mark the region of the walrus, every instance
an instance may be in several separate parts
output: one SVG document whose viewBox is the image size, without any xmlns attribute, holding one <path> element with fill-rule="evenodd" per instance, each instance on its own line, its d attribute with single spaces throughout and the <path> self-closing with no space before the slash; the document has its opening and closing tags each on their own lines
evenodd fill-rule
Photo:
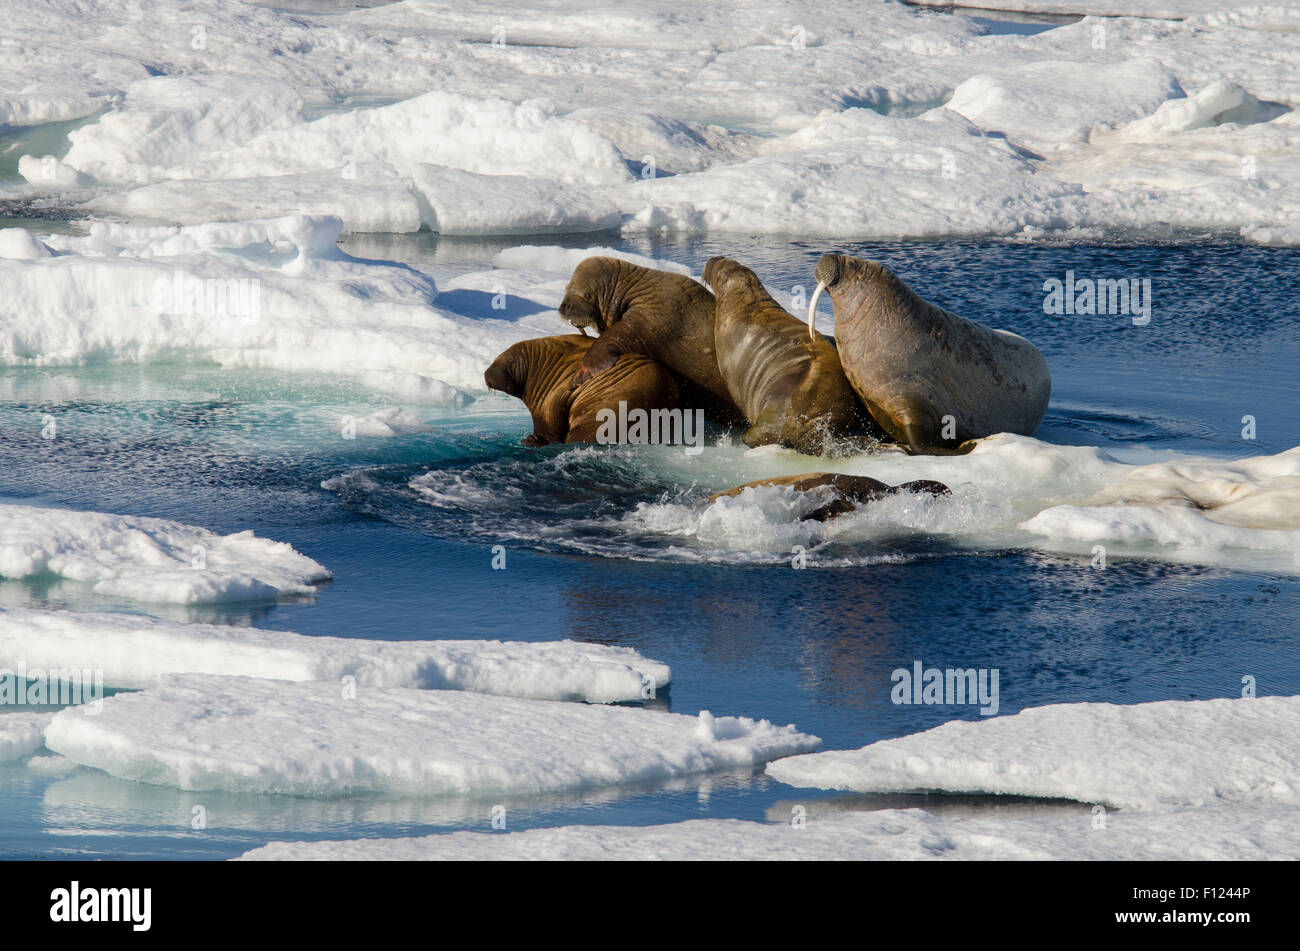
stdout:
<svg viewBox="0 0 1300 951">
<path fill-rule="evenodd" d="M 625 402 L 628 410 L 674 409 L 678 404 L 678 387 L 671 373 L 651 359 L 638 354 L 623 355 L 606 372 L 573 390 L 569 380 L 596 341 L 583 335 L 570 334 L 531 339 L 516 343 L 499 355 L 483 374 L 486 386 L 523 400 L 533 419 L 533 432 L 522 441 L 527 446 L 540 446 L 552 443 L 596 442 L 600 422 L 596 416 L 602 409 L 617 412 L 620 401 Z"/>
<path fill-rule="evenodd" d="M 715 359 L 713 295 L 695 280 L 686 276 L 642 267 L 613 257 L 591 257 L 580 262 L 573 272 L 557 311 L 584 334 L 589 326 L 598 334 L 596 343 L 588 351 L 571 383 L 575 388 L 609 369 L 625 354 L 642 354 L 693 382 L 729 406 L 730 396 Z"/>
<path fill-rule="evenodd" d="M 751 425 L 741 438 L 749 446 L 777 444 L 812 455 L 826 455 L 838 440 L 867 432 L 868 419 L 843 371 L 837 353 L 828 340 L 820 335 L 804 336 L 802 323 L 773 299 L 753 271 L 732 259 L 718 256 L 707 260 L 702 277 L 715 294 L 714 332 L 717 364 L 732 400 Z"/>
<path fill-rule="evenodd" d="M 969 451 L 973 440 L 1003 431 L 1032 436 L 1044 417 L 1052 386 L 1045 358 L 1033 344 L 1014 333 L 992 329 L 954 314 L 924 300 L 893 272 L 876 262 L 835 254 L 822 255 L 815 269 L 817 285 L 810 302 L 808 321 L 811 336 L 817 301 L 824 288 L 832 297 L 839 357 L 847 377 L 877 424 L 911 454 L 949 454 Z"/>
<path fill-rule="evenodd" d="M 782 477 L 777 477 L 749 482 L 710 496 L 708 501 L 712 503 L 723 497 L 736 497 L 749 488 L 771 486 L 788 486 L 799 492 L 809 491 L 825 486 L 831 489 L 831 498 L 827 503 L 805 516 L 805 520 L 825 521 L 855 509 L 857 504 L 870 502 L 899 493 L 926 493 L 937 496 L 952 494 L 944 483 L 931 480 L 918 480 L 894 486 L 869 477 L 834 473 L 816 472 Z"/>
</svg>

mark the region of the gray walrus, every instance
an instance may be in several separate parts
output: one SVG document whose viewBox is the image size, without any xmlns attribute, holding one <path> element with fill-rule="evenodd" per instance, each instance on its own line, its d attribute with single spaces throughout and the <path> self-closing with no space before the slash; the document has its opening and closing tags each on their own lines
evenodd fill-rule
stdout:
<svg viewBox="0 0 1300 951">
<path fill-rule="evenodd" d="M 961 443 L 1000 432 L 1033 435 L 1047 410 L 1051 386 L 1049 369 L 1041 352 L 1024 338 L 1010 332 L 992 329 L 951 313 L 922 299 L 891 271 L 876 262 L 827 253 L 816 265 L 817 287 L 810 302 L 808 322 L 810 335 L 818 298 L 824 288 L 832 297 L 839 356 L 846 375 L 878 425 L 912 454 L 938 454 L 970 450 Z"/>
<path fill-rule="evenodd" d="M 802 323 L 782 308 L 769 294 L 753 271 L 731 259 L 713 256 L 704 267 L 703 278 L 715 294 L 714 330 L 717 364 L 732 400 L 751 425 L 741 438 L 749 446 L 777 444 L 816 456 L 833 451 L 836 441 L 866 432 L 869 422 L 828 339 L 819 335 L 805 336 Z"/>
<path fill-rule="evenodd" d="M 573 389 L 569 381 L 596 340 L 576 333 L 539 338 L 518 342 L 499 355 L 484 373 L 486 386 L 523 400 L 533 418 L 533 433 L 523 439 L 524 445 L 537 446 L 562 442 L 597 442 L 600 410 L 617 411 L 621 400 L 629 410 L 673 409 L 678 404 L 678 387 L 668 370 L 646 357 L 635 353 L 622 356 L 607 372 Z"/>
<path fill-rule="evenodd" d="M 730 397 L 714 356 L 714 295 L 693 279 L 682 275 L 646 268 L 616 258 L 594 257 L 583 260 L 574 270 L 558 310 L 560 315 L 585 333 L 586 327 L 593 327 L 599 335 L 596 344 L 590 348 L 572 382 L 576 387 L 612 366 L 624 354 L 644 354 L 707 391 L 717 400 L 729 405 Z"/>
<path fill-rule="evenodd" d="M 817 472 L 781 477 L 777 477 L 749 482 L 710 496 L 710 504 L 724 497 L 736 497 L 749 488 L 771 486 L 788 486 L 799 493 L 829 486 L 831 497 L 827 503 L 805 516 L 805 520 L 824 521 L 855 509 L 857 504 L 870 502 L 898 493 L 926 493 L 937 496 L 951 494 L 949 488 L 942 483 L 931 480 L 917 480 L 896 486 L 892 486 L 870 477 L 834 473 Z"/>
</svg>

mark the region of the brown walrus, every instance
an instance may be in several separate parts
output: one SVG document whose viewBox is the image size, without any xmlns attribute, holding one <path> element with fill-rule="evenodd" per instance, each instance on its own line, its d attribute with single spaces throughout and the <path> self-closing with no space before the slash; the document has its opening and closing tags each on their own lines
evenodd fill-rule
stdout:
<svg viewBox="0 0 1300 951">
<path fill-rule="evenodd" d="M 894 273 L 876 262 L 827 253 L 816 265 L 817 287 L 809 304 L 809 335 L 821 290 L 828 289 L 833 302 L 838 352 L 845 374 L 877 424 L 912 454 L 943 454 L 970 450 L 963 443 L 1002 431 L 1032 436 L 1045 414 L 1050 397 L 1051 377 L 1044 356 L 1028 341 L 1014 333 L 988 328 L 925 301 Z"/>
<path fill-rule="evenodd" d="M 825 336 L 805 334 L 801 321 L 782 308 L 769 294 L 753 271 L 728 257 L 712 257 L 703 268 L 703 279 L 713 290 L 716 304 L 714 322 L 717 363 L 732 400 L 751 425 L 741 438 L 749 446 L 777 444 L 812 455 L 829 454 L 837 440 L 870 433 L 870 423 L 842 369 L 837 353 Z"/>
<path fill-rule="evenodd" d="M 787 486 L 798 492 L 808 491 L 823 487 L 831 488 L 831 498 L 827 503 L 805 516 L 805 520 L 824 521 L 853 510 L 857 504 L 871 502 L 890 495 L 907 492 L 914 493 L 923 492 L 938 496 L 951 494 L 949 488 L 942 483 L 931 480 L 917 480 L 893 487 L 870 477 L 835 473 L 817 472 L 758 480 L 737 486 L 709 497 L 710 504 L 724 497 L 736 497 L 749 488 L 771 486 Z"/>
<path fill-rule="evenodd" d="M 729 391 L 719 371 L 715 355 L 713 294 L 687 276 L 646 268 L 608 256 L 584 259 L 574 270 L 558 310 L 560 315 L 582 331 L 593 326 L 599 337 L 587 353 L 572 383 L 576 387 L 610 368 L 625 354 L 641 354 L 649 357 L 729 404 Z"/>
<path fill-rule="evenodd" d="M 596 442 L 600 421 L 597 417 L 602 410 L 616 411 L 622 401 L 628 410 L 670 410 L 678 405 L 678 387 L 671 373 L 648 357 L 637 354 L 622 355 L 606 372 L 574 389 L 569 385 L 573 375 L 596 340 L 582 335 L 566 334 L 527 340 L 514 344 L 497 357 L 483 375 L 487 386 L 523 400 L 533 419 L 533 433 L 523 439 L 524 445 L 535 446 L 564 442 Z"/>
</svg>

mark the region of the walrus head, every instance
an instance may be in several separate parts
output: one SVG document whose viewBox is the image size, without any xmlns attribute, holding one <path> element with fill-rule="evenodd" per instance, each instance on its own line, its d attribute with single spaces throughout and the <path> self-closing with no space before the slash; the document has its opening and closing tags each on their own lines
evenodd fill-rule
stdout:
<svg viewBox="0 0 1300 951">
<path fill-rule="evenodd" d="M 818 282 L 810 302 L 808 316 L 808 323 L 810 338 L 816 339 L 816 332 L 814 326 L 816 307 L 822 292 L 835 286 L 841 278 L 850 259 L 843 255 L 835 254 L 826 254 L 821 257 L 816 266 L 814 274 Z"/>
<path fill-rule="evenodd" d="M 722 256 L 714 256 L 707 261 L 702 271 L 701 276 L 704 282 L 716 291 L 719 282 L 725 278 L 727 272 L 735 268 L 737 262 Z"/>
<path fill-rule="evenodd" d="M 511 397 L 522 398 L 524 391 L 524 386 L 515 373 L 515 363 L 516 349 L 513 345 L 497 357 L 484 373 L 484 380 L 487 388 L 507 393 Z"/>
<path fill-rule="evenodd" d="M 560 316 L 576 327 L 585 336 L 587 327 L 594 328 L 598 336 L 620 319 L 626 306 L 622 301 L 618 286 L 627 267 L 621 260 L 607 257 L 590 257 L 582 260 L 575 269 L 565 289 L 565 293 L 558 310 Z"/>
<path fill-rule="evenodd" d="M 579 293 L 570 292 L 566 293 L 558 309 L 559 315 L 573 325 L 585 336 L 587 327 L 594 327 L 598 335 L 605 330 L 605 324 L 598 307 Z"/>
</svg>

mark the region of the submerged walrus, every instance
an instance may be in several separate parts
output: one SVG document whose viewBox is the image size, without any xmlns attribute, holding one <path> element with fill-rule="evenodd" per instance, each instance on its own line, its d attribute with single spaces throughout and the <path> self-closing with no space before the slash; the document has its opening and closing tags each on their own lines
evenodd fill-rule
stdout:
<svg viewBox="0 0 1300 951">
<path fill-rule="evenodd" d="M 707 289 L 689 277 L 635 265 L 616 258 L 594 257 L 583 260 L 574 270 L 558 310 L 560 315 L 583 331 L 592 326 L 599 335 L 572 381 L 575 388 L 610 368 L 625 354 L 644 354 L 708 391 L 716 399 L 729 402 L 729 393 L 719 371 L 714 351 L 714 299 Z"/>
<path fill-rule="evenodd" d="M 877 423 L 913 455 L 970 451 L 963 442 L 1001 432 L 1033 435 L 1048 407 L 1051 383 L 1047 362 L 1035 346 L 1016 334 L 987 327 L 951 313 L 922 299 L 891 271 L 875 262 L 829 253 L 820 259 L 814 272 L 818 283 L 809 307 L 809 334 L 821 290 L 828 290 L 833 301 L 838 352 L 845 374 Z"/>
<path fill-rule="evenodd" d="M 781 307 L 768 293 L 753 271 L 731 259 L 713 256 L 704 267 L 703 278 L 715 294 L 714 331 L 717 363 L 731 398 L 751 425 L 741 438 L 749 446 L 777 444 L 813 455 L 827 454 L 835 440 L 866 432 L 867 420 L 830 342 L 819 335 L 805 336 L 801 322 Z"/>
<path fill-rule="evenodd" d="M 857 504 L 870 502 L 899 493 L 926 493 L 937 496 L 951 494 L 949 488 L 942 483 L 930 480 L 917 480 L 892 487 L 874 478 L 834 473 L 817 472 L 759 480 L 743 484 L 710 496 L 710 504 L 724 497 L 736 497 L 749 488 L 772 486 L 788 486 L 798 492 L 810 491 L 825 486 L 832 490 L 830 501 L 803 518 L 806 520 L 824 521 L 853 510 Z"/>
<path fill-rule="evenodd" d="M 534 431 L 522 441 L 525 445 L 536 446 L 562 442 L 596 442 L 600 423 L 596 416 L 602 409 L 617 412 L 620 401 L 630 410 L 672 409 L 678 405 L 678 387 L 672 375 L 653 360 L 635 353 L 620 357 L 608 371 L 578 387 L 570 388 L 571 378 L 596 340 L 582 335 L 568 334 L 525 340 L 515 344 L 499 355 L 484 373 L 486 386 L 523 400 L 532 415 Z"/>
</svg>

